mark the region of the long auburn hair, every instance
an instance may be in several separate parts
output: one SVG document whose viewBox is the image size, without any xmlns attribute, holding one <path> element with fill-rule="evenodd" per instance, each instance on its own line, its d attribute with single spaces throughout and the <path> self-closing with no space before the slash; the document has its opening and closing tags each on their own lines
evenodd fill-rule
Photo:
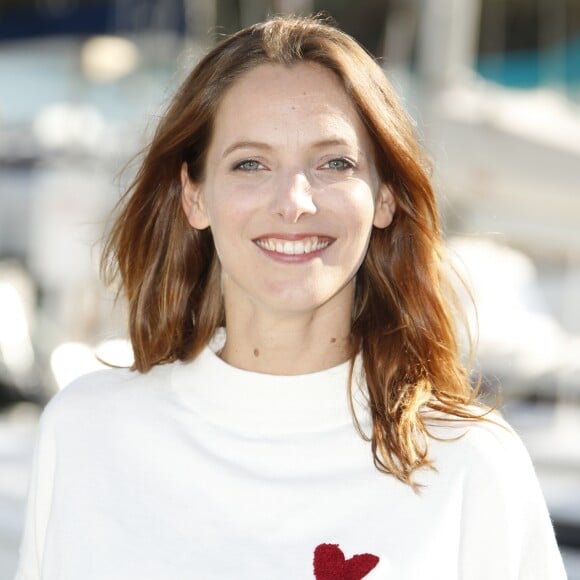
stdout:
<svg viewBox="0 0 580 580">
<path fill-rule="evenodd" d="M 220 289 L 220 268 L 210 230 L 192 230 L 181 207 L 180 167 L 186 162 L 192 182 L 202 180 L 214 119 L 224 93 L 245 72 L 265 63 L 290 66 L 302 62 L 315 62 L 334 72 L 356 107 L 372 139 L 377 170 L 383 182 L 389 184 L 397 204 L 392 224 L 386 229 L 373 228 L 368 251 L 357 277 L 351 336 L 351 362 L 361 353 L 374 429 L 369 436 L 376 468 L 412 485 L 412 473 L 419 467 L 432 465 L 428 457 L 428 426 L 423 409 L 428 408 L 464 419 L 478 419 L 483 412 L 471 406 L 476 396 L 460 358 L 452 305 L 443 266 L 442 236 L 429 166 L 419 146 L 411 124 L 380 67 L 355 40 L 321 18 L 279 17 L 245 28 L 222 41 L 201 60 L 179 88 L 157 128 L 132 185 L 120 201 L 117 216 L 105 246 L 101 266 L 105 280 L 109 283 L 118 278 L 128 301 L 130 334 L 135 356 L 134 369 L 145 373 L 155 365 L 195 358 L 226 319 Z"/>
</svg>

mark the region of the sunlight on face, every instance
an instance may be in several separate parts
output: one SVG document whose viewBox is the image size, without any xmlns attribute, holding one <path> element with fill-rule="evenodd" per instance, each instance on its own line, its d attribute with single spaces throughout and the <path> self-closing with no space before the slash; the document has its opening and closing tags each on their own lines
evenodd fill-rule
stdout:
<svg viewBox="0 0 580 580">
<path fill-rule="evenodd" d="M 232 85 L 219 106 L 211 144 L 208 152 L 204 182 L 197 184 L 189 183 L 184 171 L 184 206 L 191 224 L 197 228 L 211 227 L 222 268 L 226 308 L 263 308 L 279 311 L 312 311 L 322 308 L 351 309 L 355 275 L 365 255 L 372 227 L 386 227 L 390 222 L 393 210 L 391 192 L 379 182 L 370 138 L 352 103 L 334 74 L 321 66 L 310 63 L 291 66 L 262 65 L 245 74 Z"/>
</svg>

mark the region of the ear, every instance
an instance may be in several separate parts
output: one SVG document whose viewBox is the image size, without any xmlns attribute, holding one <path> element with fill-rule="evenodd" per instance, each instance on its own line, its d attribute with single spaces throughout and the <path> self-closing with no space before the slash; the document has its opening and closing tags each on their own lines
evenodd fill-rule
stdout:
<svg viewBox="0 0 580 580">
<path fill-rule="evenodd" d="M 396 203 L 390 187 L 386 183 L 381 183 L 377 197 L 373 225 L 378 228 L 386 228 L 391 224 L 396 208 Z"/>
<path fill-rule="evenodd" d="M 203 198 L 200 184 L 192 182 L 189 176 L 186 163 L 184 162 L 181 167 L 181 171 L 180 175 L 181 179 L 182 191 L 181 198 L 182 206 L 188 221 L 193 228 L 200 230 L 208 228 L 210 224 Z"/>
</svg>

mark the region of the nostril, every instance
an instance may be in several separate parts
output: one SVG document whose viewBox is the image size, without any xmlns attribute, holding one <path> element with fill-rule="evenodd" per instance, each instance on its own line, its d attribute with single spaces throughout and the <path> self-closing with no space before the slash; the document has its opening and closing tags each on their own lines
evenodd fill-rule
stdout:
<svg viewBox="0 0 580 580">
<path fill-rule="evenodd" d="M 313 198 L 311 185 L 307 177 L 303 174 L 296 174 L 284 183 L 280 184 L 273 198 L 272 207 L 272 213 L 279 215 L 286 220 L 294 223 L 304 214 L 312 214 L 316 213 L 317 209 Z"/>
</svg>

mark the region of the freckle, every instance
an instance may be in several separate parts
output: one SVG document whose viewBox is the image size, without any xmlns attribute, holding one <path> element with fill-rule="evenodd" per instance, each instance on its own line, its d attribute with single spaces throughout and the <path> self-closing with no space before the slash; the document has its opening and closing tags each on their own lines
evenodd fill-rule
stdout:
<svg viewBox="0 0 580 580">
<path fill-rule="evenodd" d="M 333 336 L 330 340 L 330 343 L 336 343 L 336 340 L 338 340 L 334 337 Z"/>
<path fill-rule="evenodd" d="M 258 357 L 260 353 L 258 348 L 255 348 L 253 351 L 254 356 L 257 357 Z"/>
</svg>

